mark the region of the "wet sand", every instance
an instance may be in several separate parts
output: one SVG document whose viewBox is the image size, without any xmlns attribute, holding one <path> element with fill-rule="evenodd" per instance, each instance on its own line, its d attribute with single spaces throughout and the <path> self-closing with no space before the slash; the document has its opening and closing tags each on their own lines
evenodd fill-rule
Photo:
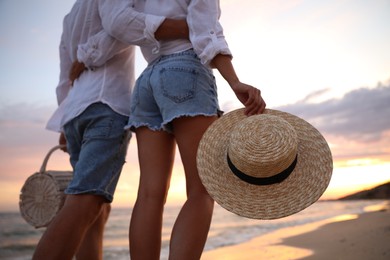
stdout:
<svg viewBox="0 0 390 260">
<path fill-rule="evenodd" d="M 253 239 L 247 242 L 233 246 L 229 246 L 210 251 L 204 252 L 201 260 L 285 260 L 289 259 L 322 260 L 375 260 L 386 260 L 390 259 L 390 209 L 388 205 L 386 207 L 358 215 L 344 215 L 339 217 L 305 225 L 282 229 Z"/>
</svg>

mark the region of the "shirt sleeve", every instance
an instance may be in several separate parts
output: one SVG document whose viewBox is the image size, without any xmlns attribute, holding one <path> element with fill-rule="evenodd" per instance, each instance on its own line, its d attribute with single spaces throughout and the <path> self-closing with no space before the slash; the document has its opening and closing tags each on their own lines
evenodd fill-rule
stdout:
<svg viewBox="0 0 390 260">
<path fill-rule="evenodd" d="M 155 32 L 165 19 L 165 17 L 145 14 L 136 11 L 131 5 L 131 1 L 125 0 L 99 0 L 99 12 L 103 27 L 102 31 L 90 37 L 87 42 L 78 46 L 77 56 L 78 60 L 90 68 L 102 66 L 104 63 L 117 54 L 127 49 L 129 45 L 152 46 L 153 50 L 158 52 L 160 48 L 159 42 L 154 37 Z"/>
<path fill-rule="evenodd" d="M 187 22 L 190 30 L 190 39 L 193 45 L 195 51 L 198 55 L 202 63 L 208 65 L 217 54 L 223 54 L 231 56 L 231 53 L 223 33 L 223 29 L 219 21 L 220 15 L 221 14 L 219 2 L 218 0 L 192 0 L 188 8 Z"/>
<path fill-rule="evenodd" d="M 78 45 L 77 53 L 77 57 L 78 61 L 82 62 L 88 68 L 92 69 L 95 67 L 99 67 L 105 64 L 109 60 L 116 55 L 128 49 L 130 45 L 122 42 L 114 38 L 104 31 L 100 31 L 100 32 L 88 38 L 88 42 Z"/>
<path fill-rule="evenodd" d="M 58 105 L 62 103 L 63 100 L 67 97 L 68 93 L 71 88 L 71 82 L 69 78 L 70 71 L 72 66 L 72 63 L 71 58 L 64 42 L 64 37 L 65 31 L 62 35 L 60 44 L 59 48 L 60 62 L 60 75 L 59 82 L 56 88 L 56 92 L 57 100 Z"/>
<path fill-rule="evenodd" d="M 165 17 L 141 13 L 135 10 L 132 5 L 132 1 L 126 0 L 99 0 L 99 12 L 104 30 L 110 35 L 119 40 L 128 44 L 136 45 L 153 44 L 157 46 L 158 42 L 154 37 L 154 33 L 165 19 Z"/>
</svg>

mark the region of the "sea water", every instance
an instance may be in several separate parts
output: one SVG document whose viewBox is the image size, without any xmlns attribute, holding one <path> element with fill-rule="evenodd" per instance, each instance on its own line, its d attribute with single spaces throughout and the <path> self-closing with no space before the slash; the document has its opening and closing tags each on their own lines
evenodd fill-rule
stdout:
<svg viewBox="0 0 390 260">
<path fill-rule="evenodd" d="M 388 201 L 376 200 L 363 200 L 359 201 L 319 201 L 302 211 L 291 216 L 275 220 L 256 220 L 241 217 L 227 211 L 216 204 L 212 222 L 205 250 L 212 250 L 220 247 L 242 243 L 251 239 L 282 228 L 297 226 L 347 214 L 361 214 L 369 207 L 374 205 L 386 203 Z M 21 217 L 19 212 L 4 212 L 0 214 L 0 259 L 19 260 L 30 259 L 39 240 L 45 229 L 36 229 L 25 222 Z M 128 229 L 132 208 L 113 208 L 105 230 L 104 241 L 104 260 L 114 260 L 129 259 L 128 240 Z M 167 206 L 164 213 L 164 220 L 162 236 L 163 237 L 161 259 L 167 259 L 170 233 L 176 217 L 180 209 L 180 206 Z"/>
</svg>

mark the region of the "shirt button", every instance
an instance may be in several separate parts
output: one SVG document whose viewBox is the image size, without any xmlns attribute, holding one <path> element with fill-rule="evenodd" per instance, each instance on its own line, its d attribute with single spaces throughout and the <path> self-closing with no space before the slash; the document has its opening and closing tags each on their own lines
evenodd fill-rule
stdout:
<svg viewBox="0 0 390 260">
<path fill-rule="evenodd" d="M 210 31 L 210 34 L 214 34 L 214 31 Z"/>
</svg>

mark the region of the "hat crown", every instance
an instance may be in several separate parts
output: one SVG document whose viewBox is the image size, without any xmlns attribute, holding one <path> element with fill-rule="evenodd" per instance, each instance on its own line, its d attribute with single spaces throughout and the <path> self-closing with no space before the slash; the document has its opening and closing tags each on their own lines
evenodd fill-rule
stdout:
<svg viewBox="0 0 390 260">
<path fill-rule="evenodd" d="M 320 132 L 305 120 L 289 113 L 276 110 L 266 109 L 262 115 L 246 117 L 244 107 L 227 113 L 213 123 L 204 134 L 198 148 L 197 163 L 200 178 L 206 189 L 215 201 L 224 208 L 241 216 L 257 219 L 275 219 L 285 217 L 301 211 L 317 201 L 324 192 L 329 184 L 332 174 L 333 164 L 331 151 L 325 139 Z M 292 161 L 289 167 L 284 166 L 277 169 L 278 163 L 287 165 Z M 266 115 L 276 116 L 286 121 L 281 121 Z M 270 148 L 266 143 L 271 143 L 274 148 Z M 289 152 L 275 152 L 280 150 L 284 150 Z M 267 167 L 272 164 L 277 166 Z M 292 149 L 287 147 L 297 147 Z M 249 162 L 249 167 L 245 162 Z M 243 152 L 239 152 L 241 148 Z"/>
<path fill-rule="evenodd" d="M 232 129 L 229 140 L 228 149 L 228 155 L 231 161 L 238 170 L 249 176 L 257 178 L 266 178 L 274 176 L 286 170 L 296 160 L 298 145 L 298 138 L 295 129 L 285 120 L 280 117 L 266 114 L 262 114 L 248 117 L 243 120 Z"/>
</svg>

